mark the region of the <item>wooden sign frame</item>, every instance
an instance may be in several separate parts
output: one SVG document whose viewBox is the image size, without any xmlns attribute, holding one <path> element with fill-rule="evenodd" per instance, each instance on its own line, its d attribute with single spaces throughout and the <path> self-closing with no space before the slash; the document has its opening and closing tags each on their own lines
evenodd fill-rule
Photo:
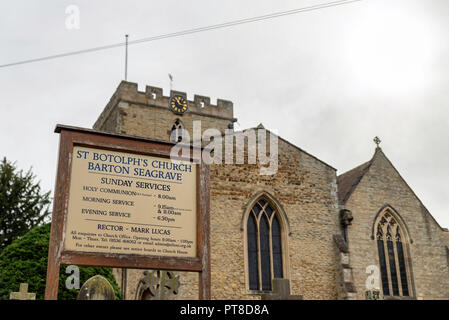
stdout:
<svg viewBox="0 0 449 320">
<path fill-rule="evenodd" d="M 170 158 L 170 150 L 176 143 L 117 134 L 107 133 L 83 128 L 61 125 L 57 125 L 55 131 L 60 134 L 59 156 L 53 207 L 50 241 L 49 247 L 45 299 L 48 300 L 57 300 L 60 264 L 73 265 L 100 266 L 121 268 L 152 269 L 199 272 L 199 299 L 210 299 L 211 295 L 210 288 L 210 226 L 209 167 L 201 162 L 192 162 L 197 165 L 196 178 L 197 191 L 196 195 L 197 211 L 196 230 L 196 257 L 180 257 L 132 254 L 100 253 L 69 251 L 64 251 L 64 235 L 67 218 L 71 176 L 71 169 L 73 150 L 74 146 L 77 146 L 165 158 Z M 194 161 L 190 157 L 182 160 Z M 192 151 L 192 147 L 187 145 L 185 147 Z"/>
</svg>

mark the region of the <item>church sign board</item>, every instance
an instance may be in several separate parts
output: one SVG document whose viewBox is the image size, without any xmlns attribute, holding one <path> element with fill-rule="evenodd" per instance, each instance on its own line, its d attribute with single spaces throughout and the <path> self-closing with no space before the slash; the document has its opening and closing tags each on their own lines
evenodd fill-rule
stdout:
<svg viewBox="0 0 449 320">
<path fill-rule="evenodd" d="M 59 160 L 55 191 L 47 274 L 46 299 L 57 299 L 59 265 L 63 264 L 188 271 L 199 272 L 200 298 L 210 299 L 209 206 L 209 170 L 206 165 L 184 158 L 171 159 L 169 154 L 174 143 L 101 132 L 87 129 L 58 125 L 55 130 L 60 136 Z M 182 148 L 193 148 L 187 145 Z"/>
<path fill-rule="evenodd" d="M 102 252 L 122 254 L 131 253 L 135 254 L 192 257 L 196 257 L 196 166 L 188 161 L 172 161 L 163 158 L 75 146 L 73 149 L 70 188 L 64 245 L 65 250 L 84 252 Z"/>
</svg>

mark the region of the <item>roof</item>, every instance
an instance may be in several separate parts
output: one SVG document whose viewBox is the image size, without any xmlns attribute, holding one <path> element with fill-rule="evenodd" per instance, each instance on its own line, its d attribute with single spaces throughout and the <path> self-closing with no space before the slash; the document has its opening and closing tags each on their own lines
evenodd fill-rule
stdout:
<svg viewBox="0 0 449 320">
<path fill-rule="evenodd" d="M 314 159 L 328 167 L 335 171 L 337 171 L 338 170 L 327 163 L 313 155 L 294 144 L 283 138 L 277 134 L 265 128 L 261 122 L 257 127 L 253 127 L 241 130 L 242 131 L 233 131 L 232 134 L 238 134 L 243 133 L 248 130 L 253 130 L 262 129 L 275 136 L 280 140 L 300 151 Z M 226 134 L 222 133 L 220 134 L 223 136 Z"/>
<path fill-rule="evenodd" d="M 338 198 L 340 204 L 345 204 L 348 199 L 359 183 L 364 175 L 368 170 L 372 163 L 374 157 L 369 161 L 364 163 L 342 174 L 337 177 L 338 191 Z"/>
</svg>

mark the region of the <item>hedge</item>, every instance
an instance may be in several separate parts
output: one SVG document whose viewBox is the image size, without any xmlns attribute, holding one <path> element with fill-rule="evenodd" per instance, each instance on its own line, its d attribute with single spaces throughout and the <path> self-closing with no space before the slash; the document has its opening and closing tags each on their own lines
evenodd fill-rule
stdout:
<svg viewBox="0 0 449 320">
<path fill-rule="evenodd" d="M 29 283 L 28 292 L 36 293 L 36 300 L 44 299 L 46 280 L 49 241 L 50 235 L 50 223 L 34 228 L 23 236 L 15 240 L 0 253 L 0 300 L 9 299 L 10 292 L 18 292 L 20 283 Z M 111 268 L 103 267 L 86 267 L 80 266 L 80 287 L 88 279 L 93 276 L 98 274 L 104 276 L 111 284 L 115 290 L 116 299 L 122 299 L 122 295 L 113 275 Z M 65 274 L 66 266 L 61 264 L 59 280 L 58 299 L 63 300 L 72 300 L 77 298 L 79 289 L 66 289 L 66 278 L 72 274 Z"/>
</svg>

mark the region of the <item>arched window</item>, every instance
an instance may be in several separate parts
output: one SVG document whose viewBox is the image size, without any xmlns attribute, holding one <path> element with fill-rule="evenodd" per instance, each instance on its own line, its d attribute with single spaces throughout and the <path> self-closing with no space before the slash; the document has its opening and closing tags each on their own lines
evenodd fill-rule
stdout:
<svg viewBox="0 0 449 320">
<path fill-rule="evenodd" d="M 184 127 L 182 123 L 179 119 L 176 119 L 170 131 L 170 141 L 175 142 L 181 142 L 182 140 Z"/>
<path fill-rule="evenodd" d="M 408 261 L 407 247 L 408 243 L 408 237 L 406 237 L 406 231 L 399 221 L 391 211 L 388 209 L 379 216 L 376 222 L 375 229 L 375 238 L 377 242 L 380 270 L 382 291 L 384 296 L 407 297 L 411 295 L 410 267 Z"/>
<path fill-rule="evenodd" d="M 252 207 L 247 215 L 246 226 L 247 270 L 249 290 L 260 291 L 271 291 L 271 278 L 280 278 L 284 277 L 282 235 L 282 230 L 280 216 L 273 205 L 264 198 L 260 198 Z"/>
</svg>

